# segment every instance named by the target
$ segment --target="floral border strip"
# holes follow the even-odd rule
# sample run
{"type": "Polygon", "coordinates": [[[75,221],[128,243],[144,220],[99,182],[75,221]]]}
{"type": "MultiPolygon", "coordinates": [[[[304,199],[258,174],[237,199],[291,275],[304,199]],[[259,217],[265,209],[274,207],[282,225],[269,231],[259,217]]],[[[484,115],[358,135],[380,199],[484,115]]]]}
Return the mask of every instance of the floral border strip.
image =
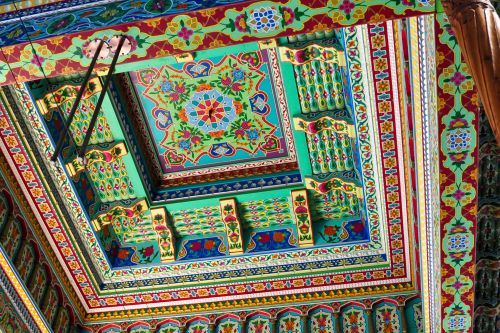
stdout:
{"type": "Polygon", "coordinates": [[[397,78],[395,71],[395,64],[392,33],[392,27],[390,23],[381,23],[379,24],[368,25],[368,34],[375,91],[374,100],[376,104],[379,134],[380,149],[382,156],[381,164],[384,175],[388,227],[390,236],[391,262],[402,270],[401,275],[405,274],[406,268],[402,261],[409,262],[408,253],[401,252],[399,243],[407,242],[408,236],[402,221],[406,219],[406,206],[403,202],[402,194],[406,195],[404,176],[404,170],[400,170],[398,161],[402,156],[400,120],[398,112],[399,108],[397,78]]]}
{"type": "Polygon", "coordinates": [[[15,270],[12,266],[8,257],[0,245],[0,288],[5,290],[14,301],[15,306],[21,315],[23,322],[31,329],[37,328],[37,331],[44,332],[52,332],[43,315],[31,298],[29,293],[24,286],[18,277],[15,270]]]}
{"type": "Polygon", "coordinates": [[[475,244],[477,197],[478,125],[479,112],[477,104],[477,94],[468,68],[462,59],[460,50],[450,24],[444,13],[437,13],[436,18],[436,53],[438,92],[438,106],[441,152],[439,160],[440,164],[441,212],[441,264],[442,282],[441,286],[442,308],[442,332],[472,332],[473,304],[474,298],[475,244]]]}
{"type": "MultiPolygon", "coordinates": [[[[49,77],[61,74],[65,75],[85,71],[91,60],[85,56],[89,42],[97,38],[107,40],[114,35],[126,34],[131,44],[131,52],[121,59],[121,64],[214,48],[265,39],[283,37],[290,35],[379,21],[434,12],[434,1],[409,1],[405,2],[378,0],[369,1],[361,0],[331,0],[317,0],[312,3],[306,0],[280,0],[275,2],[267,1],[259,1],[251,3],[240,3],[192,12],[188,15],[180,14],[161,17],[100,29],[54,37],[34,42],[33,47],[28,43],[19,44],[3,48],[6,58],[0,59],[0,84],[13,84],[14,79],[7,66],[8,62],[18,82],[23,82],[43,78],[44,74],[49,77]],[[265,13],[267,21],[261,20],[265,13]],[[41,72],[38,65],[42,66],[44,73],[41,72]],[[36,55],[32,52],[34,47],[36,55]]],[[[95,68],[107,68],[107,63],[100,62],[95,68]]]]}
{"type": "MultiPolygon", "coordinates": [[[[374,160],[375,158],[371,148],[375,146],[374,138],[370,134],[369,128],[373,128],[373,135],[376,136],[376,130],[373,122],[369,123],[368,113],[373,114],[369,100],[369,94],[365,94],[365,89],[368,85],[368,79],[364,72],[365,69],[363,65],[362,54],[362,29],[358,27],[349,27],[344,30],[345,44],[346,44],[349,79],[352,90],[351,94],[352,104],[356,118],[356,126],[358,138],[359,153],[363,159],[363,164],[368,165],[362,167],[364,185],[372,186],[373,191],[365,192],[364,197],[367,213],[367,218],[371,226],[378,226],[380,221],[383,217],[378,212],[382,210],[383,200],[377,194],[381,189],[377,184],[375,177],[378,173],[378,168],[374,160]]],[[[371,240],[376,242],[381,243],[381,234],[382,230],[378,230],[379,234],[370,234],[371,240]]]]}

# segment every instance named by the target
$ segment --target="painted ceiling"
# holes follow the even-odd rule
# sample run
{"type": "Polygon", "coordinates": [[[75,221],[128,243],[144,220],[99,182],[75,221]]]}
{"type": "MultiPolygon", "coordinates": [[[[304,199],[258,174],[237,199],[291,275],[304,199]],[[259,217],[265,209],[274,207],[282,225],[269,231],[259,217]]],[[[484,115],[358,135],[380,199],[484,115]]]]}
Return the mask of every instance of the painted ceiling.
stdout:
{"type": "MultiPolygon", "coordinates": [[[[104,1],[92,8],[83,0],[50,19],[45,15],[55,4],[21,10],[34,15],[27,28],[40,53],[46,37],[71,41],[69,50],[59,52],[57,45],[37,61],[48,69],[39,76],[36,62],[23,63],[23,52],[11,46],[4,48],[12,66],[4,82],[23,81],[2,90],[2,148],[28,202],[20,209],[32,210],[59,261],[71,302],[77,304],[75,312],[90,322],[106,322],[130,313],[163,316],[205,311],[264,307],[288,302],[313,303],[332,298],[366,297],[390,292],[394,295],[414,296],[418,291],[417,210],[416,186],[431,180],[417,160],[412,141],[429,133],[422,121],[432,110],[418,106],[436,102],[436,97],[423,82],[435,80],[435,73],[410,67],[409,63],[433,65],[426,43],[434,42],[434,20],[427,16],[389,20],[414,12],[427,13],[434,4],[421,1],[384,8],[380,2],[368,8],[344,0],[338,10],[327,9],[320,0],[307,5],[293,1],[237,3],[232,7],[221,7],[227,16],[215,22],[223,1],[104,1]],[[55,163],[49,161],[76,97],[94,38],[109,39],[127,27],[131,29],[127,37],[132,49],[114,73],[83,160],[78,156],[103,85],[104,73],[98,70],[88,83],[69,130],[61,156],[55,163]],[[120,28],[87,32],[90,23],[97,29],[120,23],[120,28]],[[327,29],[326,20],[344,20],[333,29],[327,29]],[[352,20],[362,24],[347,28],[352,20]],[[184,52],[171,53],[170,46],[184,52]]],[[[22,35],[10,4],[0,2],[0,8],[10,15],[0,27],[3,46],[22,35]]],[[[111,53],[98,67],[109,63],[111,53]]]]}
{"type": "MultiPolygon", "coordinates": [[[[408,219],[403,140],[396,132],[400,132],[397,78],[393,72],[398,65],[394,53],[396,39],[392,25],[380,24],[373,27],[333,31],[297,37],[309,41],[298,48],[293,39],[281,39],[278,46],[253,44],[198,53],[192,60],[174,63],[159,59],[142,68],[116,74],[83,161],[75,156],[84,137],[101,88],[100,77],[95,77],[88,84],[81,104],[70,127],[70,134],[58,168],[53,164],[39,163],[45,182],[56,182],[54,195],[63,205],[62,213],[83,255],[91,259],[84,263],[97,274],[86,277],[99,283],[99,292],[87,287],[89,282],[80,282],[90,312],[140,306],[145,303],[180,304],[218,298],[229,293],[241,298],[278,291],[284,284],[288,289],[303,288],[310,284],[300,275],[314,273],[313,285],[336,289],[371,284],[373,280],[398,284],[402,290],[410,290],[413,283],[408,219]],[[115,295],[116,287],[136,293],[139,281],[146,289],[133,298],[115,295]],[[370,91],[382,102],[371,108],[370,91]],[[359,64],[369,67],[374,76],[369,78],[359,64]],[[247,281],[252,274],[269,283],[247,281]],[[363,33],[371,43],[361,47],[363,33]],[[391,137],[390,143],[381,144],[382,137],[391,137]],[[166,289],[156,293],[158,284],[166,289]],[[361,269],[366,273],[350,272],[361,269]]],[[[56,141],[74,100],[81,77],[56,77],[48,87],[47,81],[33,81],[14,93],[29,95],[34,105],[28,117],[40,126],[29,127],[39,148],[56,141]]]]}

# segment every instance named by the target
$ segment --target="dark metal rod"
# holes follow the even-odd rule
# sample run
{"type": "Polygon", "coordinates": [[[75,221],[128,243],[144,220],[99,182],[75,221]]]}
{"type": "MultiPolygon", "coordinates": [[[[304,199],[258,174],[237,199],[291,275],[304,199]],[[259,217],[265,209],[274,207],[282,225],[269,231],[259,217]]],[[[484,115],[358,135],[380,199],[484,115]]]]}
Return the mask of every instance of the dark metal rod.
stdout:
{"type": "Polygon", "coordinates": [[[77,155],[82,158],[85,156],[85,152],[87,147],[97,120],[99,112],[108,88],[113,73],[121,51],[121,49],[127,36],[123,35],[121,37],[115,53],[101,91],[89,125],[89,127],[85,136],[84,141],[77,155]]]}
{"type": "MultiPolygon", "coordinates": [[[[96,63],[105,40],[101,39],[93,58],[87,71],[85,77],[79,90],[67,120],[66,124],[61,133],[59,138],[55,149],[50,159],[51,161],[55,162],[57,159],[60,153],[69,129],[72,122],[75,114],[87,85],[94,67],[96,63]]],[[[62,113],[61,116],[64,120],[64,116],[62,113]]]]}

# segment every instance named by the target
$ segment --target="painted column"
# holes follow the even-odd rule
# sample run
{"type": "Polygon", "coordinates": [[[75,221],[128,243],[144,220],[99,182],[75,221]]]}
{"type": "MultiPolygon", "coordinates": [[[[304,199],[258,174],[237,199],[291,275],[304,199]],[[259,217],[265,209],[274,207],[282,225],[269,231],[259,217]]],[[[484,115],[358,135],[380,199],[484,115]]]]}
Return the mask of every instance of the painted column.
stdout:
{"type": "Polygon", "coordinates": [[[402,328],[402,333],[407,333],[408,331],[407,321],[406,317],[406,313],[404,305],[399,305],[398,308],[400,313],[402,328]]]}
{"type": "Polygon", "coordinates": [[[302,327],[302,333],[309,333],[309,327],[308,325],[309,321],[308,314],[306,313],[299,316],[301,317],[302,327]]]}
{"type": "Polygon", "coordinates": [[[277,328],[278,320],[275,318],[270,318],[271,330],[272,333],[278,333],[278,328],[277,330],[278,326],[277,328]]]}
{"type": "Polygon", "coordinates": [[[475,82],[492,129],[495,135],[498,144],[500,145],[500,19],[494,8],[489,0],[442,0],[443,7],[449,19],[455,33],[456,39],[460,47],[463,57],[468,65],[475,82]]]}
{"type": "Polygon", "coordinates": [[[367,308],[366,313],[368,317],[368,333],[376,333],[374,327],[374,319],[372,315],[372,310],[367,308]]]}
{"type": "Polygon", "coordinates": [[[334,312],[333,315],[335,323],[335,333],[341,333],[341,329],[340,320],[341,319],[340,312],[334,312]]]}
{"type": "MultiPolygon", "coordinates": [[[[437,13],[436,18],[436,65],[439,131],[441,152],[439,158],[440,192],[441,197],[440,214],[441,261],[439,268],[441,272],[441,319],[443,332],[472,332],[474,289],[475,238],[477,217],[478,112],[477,97],[469,67],[464,63],[457,39],[449,22],[443,13],[437,13]]],[[[423,299],[423,304],[428,300],[423,299]]]]}

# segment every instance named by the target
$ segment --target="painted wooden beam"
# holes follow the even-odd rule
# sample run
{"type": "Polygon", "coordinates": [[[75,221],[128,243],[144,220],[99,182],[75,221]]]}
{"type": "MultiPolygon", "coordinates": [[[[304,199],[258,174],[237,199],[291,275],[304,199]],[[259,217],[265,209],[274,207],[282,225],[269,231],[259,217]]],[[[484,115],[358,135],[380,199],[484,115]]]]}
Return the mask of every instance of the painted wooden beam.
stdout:
{"type": "MultiPolygon", "coordinates": [[[[342,2],[338,0],[280,0],[275,2],[263,1],[245,2],[187,13],[176,14],[73,33],[36,40],[32,45],[24,43],[3,47],[0,57],[0,85],[29,81],[43,78],[44,74],[48,77],[85,72],[90,62],[86,51],[90,46],[90,42],[96,39],[108,39],[115,35],[126,34],[132,46],[131,52],[119,62],[116,70],[120,72],[120,65],[134,62],[238,44],[353,25],[432,13],[436,10],[434,1],[417,3],[377,0],[367,2],[346,0],[342,2]],[[266,24],[261,21],[261,13],[268,13],[266,24]],[[43,67],[43,73],[38,66],[43,67]]],[[[96,70],[108,66],[110,59],[96,65],[96,70]]],[[[71,24],[64,22],[60,24],[71,24]]]]}

